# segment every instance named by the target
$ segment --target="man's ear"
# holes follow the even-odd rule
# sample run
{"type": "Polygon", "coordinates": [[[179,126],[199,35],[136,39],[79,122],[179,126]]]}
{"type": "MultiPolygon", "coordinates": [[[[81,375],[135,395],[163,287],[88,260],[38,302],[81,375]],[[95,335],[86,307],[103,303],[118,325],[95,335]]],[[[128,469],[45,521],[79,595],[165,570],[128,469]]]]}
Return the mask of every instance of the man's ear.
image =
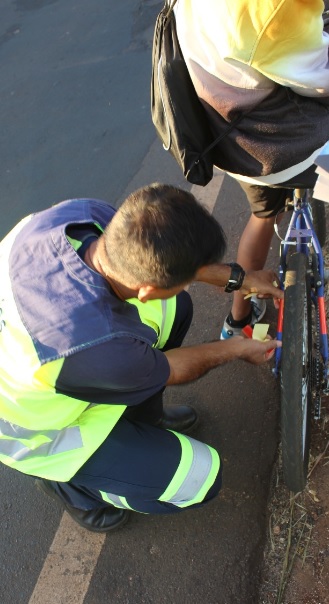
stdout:
{"type": "Polygon", "coordinates": [[[146,286],[141,286],[138,291],[138,299],[142,302],[146,302],[149,300],[158,298],[157,297],[157,288],[151,285],[144,285],[146,286]]]}

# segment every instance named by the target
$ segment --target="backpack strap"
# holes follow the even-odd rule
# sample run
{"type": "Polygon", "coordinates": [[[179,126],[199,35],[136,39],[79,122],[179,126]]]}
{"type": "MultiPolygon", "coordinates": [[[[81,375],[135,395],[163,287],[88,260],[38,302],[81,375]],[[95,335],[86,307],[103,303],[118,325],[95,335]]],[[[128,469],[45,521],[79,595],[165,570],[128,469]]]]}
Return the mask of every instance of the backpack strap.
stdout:
{"type": "Polygon", "coordinates": [[[177,2],[177,0],[171,0],[173,1],[167,0],[165,0],[165,8],[169,9],[168,10],[166,14],[166,18],[167,17],[172,13],[174,7],[177,2]]]}

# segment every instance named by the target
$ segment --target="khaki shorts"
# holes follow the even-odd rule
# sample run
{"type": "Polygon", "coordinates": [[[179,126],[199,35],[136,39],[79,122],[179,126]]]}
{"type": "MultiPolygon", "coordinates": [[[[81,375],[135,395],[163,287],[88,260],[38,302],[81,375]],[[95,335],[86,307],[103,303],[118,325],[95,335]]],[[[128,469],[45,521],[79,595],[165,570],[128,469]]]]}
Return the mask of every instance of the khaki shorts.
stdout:
{"type": "Polygon", "coordinates": [[[275,216],[284,209],[287,199],[292,200],[293,189],[297,187],[302,188],[313,188],[317,178],[315,171],[316,166],[312,166],[299,175],[290,180],[275,186],[253,185],[242,181],[238,181],[241,187],[244,191],[248,199],[251,211],[254,215],[260,218],[266,218],[275,216]]]}

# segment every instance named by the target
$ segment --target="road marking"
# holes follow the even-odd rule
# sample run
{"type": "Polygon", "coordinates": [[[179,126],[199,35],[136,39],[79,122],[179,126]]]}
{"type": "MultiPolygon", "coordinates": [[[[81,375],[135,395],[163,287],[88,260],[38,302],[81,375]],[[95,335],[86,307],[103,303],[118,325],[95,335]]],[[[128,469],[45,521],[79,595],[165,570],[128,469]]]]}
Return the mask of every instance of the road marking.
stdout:
{"type": "Polygon", "coordinates": [[[93,572],[105,540],[105,534],[92,533],[80,527],[64,512],[54,539],[49,551],[37,583],[28,604],[82,604],[88,589],[93,572]]]}
{"type": "MultiPolygon", "coordinates": [[[[56,534],[45,561],[34,590],[28,604],[83,604],[91,579],[105,540],[106,534],[93,533],[81,528],[64,512],[56,534]]],[[[205,188],[192,185],[191,192],[199,202],[203,205],[212,213],[224,179],[224,173],[215,171],[213,179],[205,188]]],[[[147,155],[144,162],[144,171],[147,163],[147,155]]],[[[139,180],[139,174],[134,177],[139,180]]]]}

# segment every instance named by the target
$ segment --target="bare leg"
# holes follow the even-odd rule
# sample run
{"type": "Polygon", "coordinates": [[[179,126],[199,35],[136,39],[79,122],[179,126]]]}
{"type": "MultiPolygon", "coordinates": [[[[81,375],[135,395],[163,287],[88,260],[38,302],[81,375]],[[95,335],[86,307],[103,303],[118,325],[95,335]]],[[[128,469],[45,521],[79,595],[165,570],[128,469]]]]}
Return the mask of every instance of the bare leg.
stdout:
{"type": "MultiPolygon", "coordinates": [[[[266,261],[274,231],[274,227],[275,217],[263,218],[259,218],[252,214],[242,234],[239,244],[237,258],[237,262],[246,270],[258,270],[263,268],[266,261]]],[[[238,292],[234,292],[233,303],[231,312],[234,320],[238,321],[245,318],[250,311],[250,300],[244,300],[242,295],[238,292]]]]}

